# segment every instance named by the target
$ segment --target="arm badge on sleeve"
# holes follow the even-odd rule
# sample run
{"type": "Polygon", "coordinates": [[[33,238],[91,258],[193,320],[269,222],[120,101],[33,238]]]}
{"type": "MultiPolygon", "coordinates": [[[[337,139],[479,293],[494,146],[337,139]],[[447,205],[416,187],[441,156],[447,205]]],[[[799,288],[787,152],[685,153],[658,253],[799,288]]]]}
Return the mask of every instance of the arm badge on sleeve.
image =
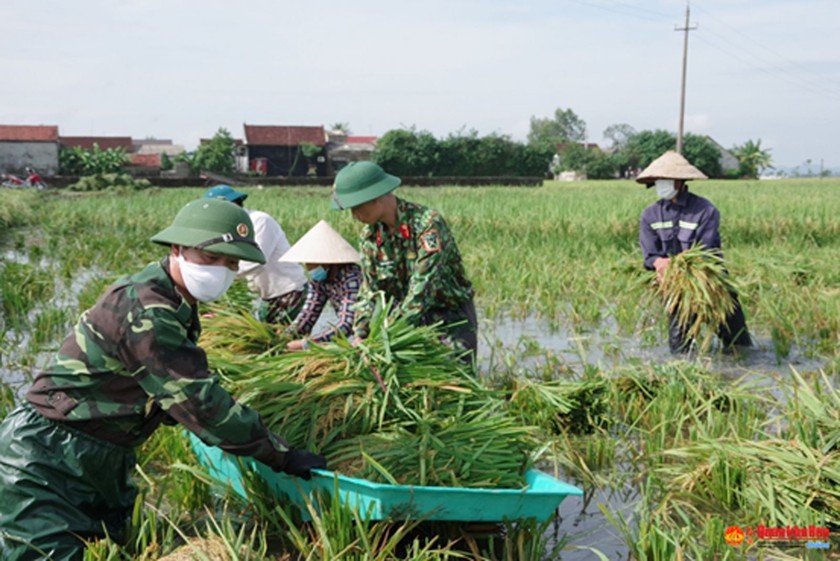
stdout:
{"type": "Polygon", "coordinates": [[[428,253],[435,253],[440,251],[441,247],[441,241],[437,229],[433,228],[424,232],[420,237],[420,242],[423,249],[428,253]]]}

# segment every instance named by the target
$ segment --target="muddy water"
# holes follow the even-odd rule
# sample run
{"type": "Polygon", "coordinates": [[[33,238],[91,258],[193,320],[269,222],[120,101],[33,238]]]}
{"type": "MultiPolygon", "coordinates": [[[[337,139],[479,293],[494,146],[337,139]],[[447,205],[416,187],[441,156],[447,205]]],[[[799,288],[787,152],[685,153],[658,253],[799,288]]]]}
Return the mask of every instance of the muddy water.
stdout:
{"type": "Polygon", "coordinates": [[[771,339],[753,334],[755,346],[751,349],[739,350],[737,354],[726,354],[714,349],[702,356],[688,355],[677,358],[670,354],[665,339],[654,345],[645,345],[640,338],[620,335],[615,327],[607,324],[594,329],[579,332],[554,325],[546,320],[533,316],[528,316],[523,319],[497,318],[491,319],[480,317],[479,322],[480,335],[479,360],[481,370],[492,369],[501,353],[519,350],[524,355],[530,351],[533,356],[524,360],[524,364],[536,363],[547,353],[560,358],[574,370],[585,365],[594,365],[606,370],[625,365],[629,362],[660,363],[676,360],[691,360],[699,362],[706,369],[734,377],[751,373],[786,374],[793,368],[799,371],[813,371],[824,367],[825,359],[806,356],[793,349],[788,357],[779,358],[775,355],[771,339]]]}

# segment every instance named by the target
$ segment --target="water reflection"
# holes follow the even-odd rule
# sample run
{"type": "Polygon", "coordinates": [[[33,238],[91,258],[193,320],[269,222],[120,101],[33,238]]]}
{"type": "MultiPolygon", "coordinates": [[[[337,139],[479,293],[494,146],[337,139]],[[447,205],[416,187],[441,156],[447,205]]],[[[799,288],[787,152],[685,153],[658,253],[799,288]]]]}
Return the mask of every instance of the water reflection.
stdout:
{"type": "Polygon", "coordinates": [[[556,357],[576,371],[588,365],[607,371],[635,362],[648,363],[663,363],[678,360],[696,361],[707,370],[717,372],[733,378],[751,374],[788,375],[792,367],[799,371],[815,371],[825,367],[825,359],[806,356],[793,347],[788,357],[776,357],[770,338],[754,337],[755,347],[729,354],[713,348],[709,353],[676,357],[669,352],[664,333],[659,344],[645,344],[641,335],[628,336],[620,334],[614,324],[609,319],[600,326],[579,332],[536,316],[527,316],[521,319],[503,318],[488,318],[479,316],[479,367],[484,372],[492,372],[501,355],[512,352],[518,353],[521,366],[535,366],[547,356],[556,357]]]}

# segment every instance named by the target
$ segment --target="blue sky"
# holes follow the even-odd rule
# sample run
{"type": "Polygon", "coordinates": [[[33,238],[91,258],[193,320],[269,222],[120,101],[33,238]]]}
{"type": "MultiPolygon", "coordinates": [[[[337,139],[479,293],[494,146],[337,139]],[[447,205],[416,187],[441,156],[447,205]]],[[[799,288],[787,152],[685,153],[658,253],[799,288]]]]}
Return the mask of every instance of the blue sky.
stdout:
{"type": "MultiPolygon", "coordinates": [[[[58,124],[63,135],[111,135],[167,138],[191,148],[223,126],[241,138],[243,124],[329,125],[345,121],[357,135],[378,135],[402,126],[415,126],[441,137],[465,128],[524,140],[531,116],[550,117],[556,108],[571,109],[587,123],[588,141],[602,143],[604,128],[623,122],[637,129],[677,129],[683,40],[685,0],[376,0],[291,2],[283,0],[77,0],[73,1],[5,0],[0,5],[0,71],[6,80],[0,91],[0,124],[58,124]]],[[[710,135],[726,147],[759,138],[778,166],[800,166],[809,160],[840,169],[840,3],[835,0],[693,0],[691,6],[689,43],[685,131],[710,135]]]]}

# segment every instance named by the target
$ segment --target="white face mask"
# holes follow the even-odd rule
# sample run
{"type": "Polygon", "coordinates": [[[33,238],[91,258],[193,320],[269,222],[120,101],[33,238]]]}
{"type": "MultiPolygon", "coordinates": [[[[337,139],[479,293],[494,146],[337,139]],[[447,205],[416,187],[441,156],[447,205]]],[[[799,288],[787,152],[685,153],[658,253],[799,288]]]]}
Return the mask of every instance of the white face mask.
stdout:
{"type": "Polygon", "coordinates": [[[221,297],[228,289],[235,279],[237,272],[232,270],[225,266],[213,265],[201,265],[189,262],[184,259],[183,254],[179,254],[176,258],[178,262],[182,278],[189,293],[197,300],[203,302],[213,301],[221,297]]]}
{"type": "Polygon", "coordinates": [[[671,179],[657,179],[655,182],[655,188],[660,199],[670,200],[677,196],[678,192],[675,188],[675,180],[671,179]]]}

